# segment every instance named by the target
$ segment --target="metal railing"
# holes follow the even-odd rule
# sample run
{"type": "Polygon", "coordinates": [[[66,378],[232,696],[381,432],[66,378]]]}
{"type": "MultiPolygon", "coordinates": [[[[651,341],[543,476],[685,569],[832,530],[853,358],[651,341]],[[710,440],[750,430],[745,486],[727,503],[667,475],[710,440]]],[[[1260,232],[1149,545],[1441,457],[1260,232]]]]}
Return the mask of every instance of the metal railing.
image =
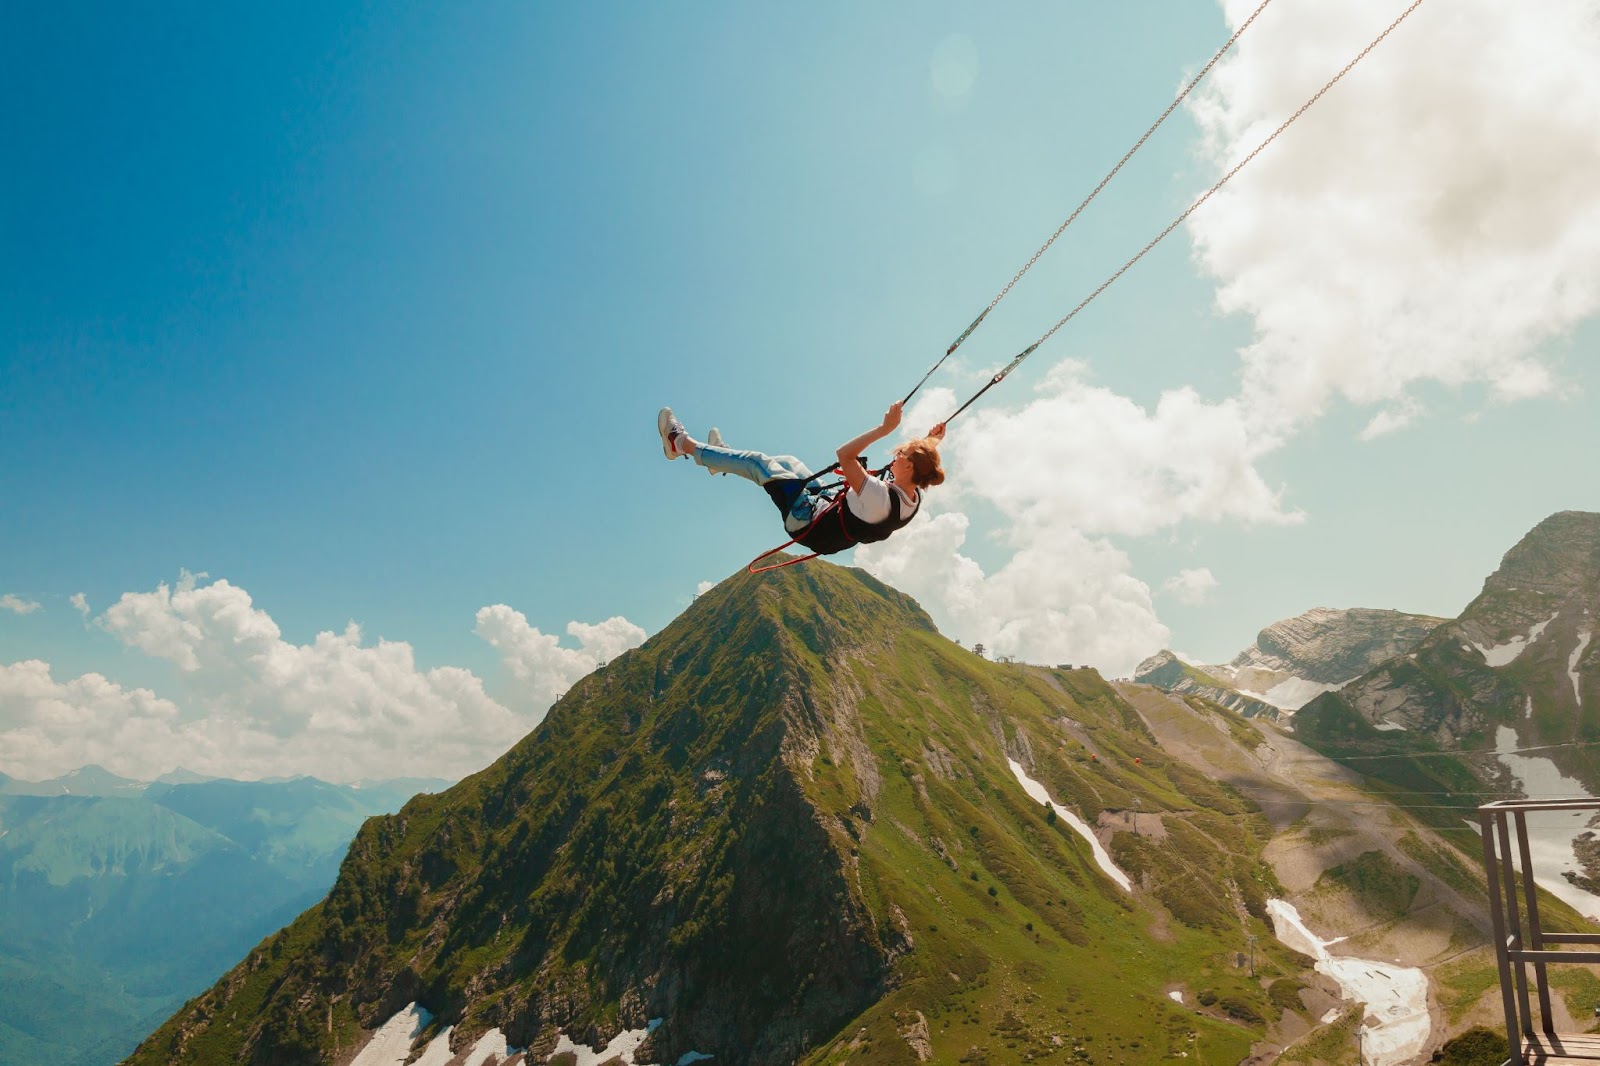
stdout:
{"type": "Polygon", "coordinates": [[[1588,798],[1497,801],[1478,807],[1500,984],[1507,1027],[1508,1058],[1501,1066],[1551,1061],[1600,1060],[1600,1037],[1556,1033],[1547,966],[1557,963],[1600,963],[1600,933],[1549,933],[1542,929],[1526,817],[1531,812],[1565,812],[1600,811],[1600,799],[1588,798]],[[1549,945],[1594,945],[1589,949],[1552,949],[1549,945]],[[1535,999],[1539,1008],[1537,1032],[1532,1007],[1535,999]]]}

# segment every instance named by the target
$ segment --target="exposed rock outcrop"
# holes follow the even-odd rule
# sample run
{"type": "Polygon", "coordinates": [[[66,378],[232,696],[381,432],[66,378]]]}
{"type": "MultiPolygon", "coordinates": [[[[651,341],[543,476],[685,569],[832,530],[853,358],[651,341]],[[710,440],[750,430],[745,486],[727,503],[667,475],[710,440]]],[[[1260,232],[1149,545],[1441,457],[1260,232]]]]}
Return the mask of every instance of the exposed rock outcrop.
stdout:
{"type": "MultiPolygon", "coordinates": [[[[1592,692],[1600,671],[1594,640],[1600,608],[1600,513],[1560,512],[1540,522],[1510,550],[1460,617],[1433,630],[1412,652],[1393,657],[1340,689],[1307,705],[1297,718],[1297,727],[1306,737],[1321,738],[1325,750],[1350,752],[1430,744],[1446,752],[1488,752],[1504,741],[1500,730],[1510,729],[1517,746],[1544,746],[1560,768],[1600,796],[1600,765],[1589,746],[1568,743],[1592,737],[1600,730],[1600,692],[1592,692]]],[[[1506,786],[1504,770],[1493,757],[1467,755],[1455,760],[1485,788],[1506,786]]],[[[1391,769],[1374,762],[1375,773],[1391,769]]]]}
{"type": "Polygon", "coordinates": [[[1134,680],[1139,683],[1151,685],[1174,694],[1199,696],[1217,703],[1248,717],[1262,716],[1275,719],[1279,716],[1279,708],[1261,699],[1242,693],[1228,682],[1222,680],[1210,672],[1213,668],[1196,666],[1186,662],[1169,650],[1164,650],[1140,663],[1135,671],[1134,680]]]}
{"type": "Polygon", "coordinates": [[[1321,684],[1342,685],[1390,658],[1410,651],[1446,619],[1387,610],[1355,608],[1341,610],[1318,607],[1293,618],[1278,621],[1259,632],[1256,643],[1227,663],[1235,678],[1251,689],[1275,676],[1274,686],[1290,675],[1321,684]]]}
{"type": "Polygon", "coordinates": [[[1188,664],[1166,650],[1140,664],[1134,680],[1181,694],[1200,695],[1247,715],[1277,717],[1281,711],[1294,711],[1317,696],[1366,673],[1385,660],[1409,652],[1446,619],[1389,610],[1315,608],[1296,617],[1280,620],[1260,631],[1256,642],[1225,664],[1203,665],[1188,664]]]}

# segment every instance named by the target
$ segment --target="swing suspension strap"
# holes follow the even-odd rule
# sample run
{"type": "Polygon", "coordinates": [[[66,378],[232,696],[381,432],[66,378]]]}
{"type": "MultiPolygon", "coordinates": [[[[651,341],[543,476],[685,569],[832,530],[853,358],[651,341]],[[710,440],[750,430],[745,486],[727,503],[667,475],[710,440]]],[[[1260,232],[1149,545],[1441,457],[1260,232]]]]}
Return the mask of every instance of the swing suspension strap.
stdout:
{"type": "Polygon", "coordinates": [[[1233,34],[1204,65],[1167,107],[1048,238],[946,350],[940,358],[915,385],[901,402],[908,403],[925,383],[954,352],[974,333],[989,314],[1044,254],[1206,76],[1268,5],[1272,0],[1263,1],[1238,27],[1233,34]]]}
{"type": "Polygon", "coordinates": [[[1037,339],[1014,358],[946,419],[946,424],[962,413],[991,388],[1002,381],[1028,357],[1188,218],[1312,106],[1421,5],[1422,0],[1414,0],[1411,4],[1353,58],[1271,133],[1220,178],[1177,217],[1037,339]]]}
{"type": "Polygon", "coordinates": [[[838,507],[843,506],[843,495],[841,492],[821,510],[817,512],[812,521],[806,528],[784,543],[760,554],[747,565],[747,573],[758,574],[799,564],[818,557],[820,553],[815,552],[764,566],[757,566],[763,560],[783,551],[797,543],[805,536],[828,514],[838,507]]]}

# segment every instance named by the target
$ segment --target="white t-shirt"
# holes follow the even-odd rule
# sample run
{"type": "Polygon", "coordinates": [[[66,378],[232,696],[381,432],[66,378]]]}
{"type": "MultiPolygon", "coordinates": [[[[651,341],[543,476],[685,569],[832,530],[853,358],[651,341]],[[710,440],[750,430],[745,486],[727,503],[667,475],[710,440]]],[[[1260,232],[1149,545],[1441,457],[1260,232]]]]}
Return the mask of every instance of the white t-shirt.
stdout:
{"type": "Polygon", "coordinates": [[[868,523],[880,523],[889,519],[891,512],[890,491],[897,492],[901,498],[900,516],[902,520],[909,519],[920,506],[920,492],[912,494],[880,478],[869,476],[863,484],[860,491],[846,490],[846,505],[856,517],[868,523]]]}

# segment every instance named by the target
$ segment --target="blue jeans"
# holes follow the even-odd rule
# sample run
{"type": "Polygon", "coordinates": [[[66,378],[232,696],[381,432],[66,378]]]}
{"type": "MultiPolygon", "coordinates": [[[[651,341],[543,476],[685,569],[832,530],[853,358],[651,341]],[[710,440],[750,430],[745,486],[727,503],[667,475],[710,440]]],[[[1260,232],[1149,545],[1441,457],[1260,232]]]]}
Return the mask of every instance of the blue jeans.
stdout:
{"type": "Polygon", "coordinates": [[[693,457],[697,463],[711,472],[737,475],[764,487],[784,516],[785,530],[792,534],[801,532],[811,524],[819,504],[827,504],[810,479],[813,472],[795,456],[770,456],[757,451],[736,449],[700,444],[693,457]]]}

